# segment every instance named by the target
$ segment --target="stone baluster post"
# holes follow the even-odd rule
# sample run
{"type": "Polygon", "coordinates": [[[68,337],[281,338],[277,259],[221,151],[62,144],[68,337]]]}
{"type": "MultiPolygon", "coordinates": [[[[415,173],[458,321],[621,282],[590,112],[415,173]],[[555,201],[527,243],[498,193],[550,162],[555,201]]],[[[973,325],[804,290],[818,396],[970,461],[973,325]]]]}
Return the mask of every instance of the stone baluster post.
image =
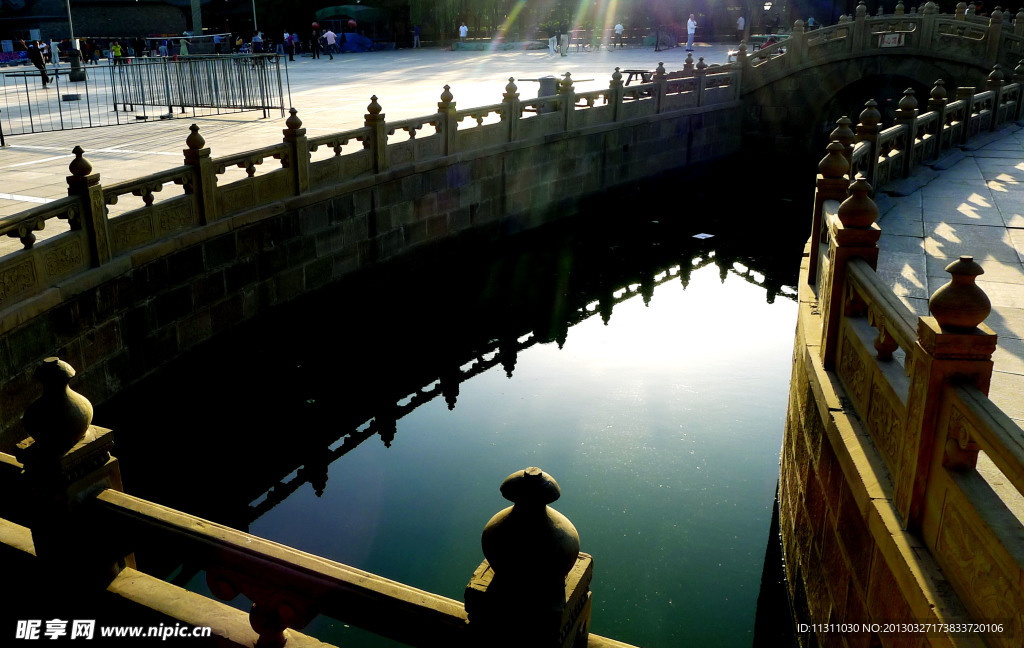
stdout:
{"type": "Polygon", "coordinates": [[[299,195],[309,191],[309,177],[310,155],[306,133],[306,129],[302,128],[301,119],[297,117],[297,111],[294,107],[289,110],[290,115],[287,119],[283,130],[284,142],[289,145],[288,155],[281,160],[282,167],[293,169],[294,194],[299,195]]]}
{"type": "Polygon", "coordinates": [[[1014,18],[1013,23],[1013,33],[1017,35],[1024,35],[1024,8],[1020,8],[1014,18]]]}
{"type": "Polygon", "coordinates": [[[115,555],[100,543],[102,536],[83,513],[82,505],[105,489],[123,490],[118,463],[110,454],[114,442],[112,430],[91,425],[93,409],[88,399],[70,388],[68,384],[76,373],[71,366],[55,357],[44,359],[33,375],[42,386],[42,395],[25,410],[23,421],[28,437],[16,445],[15,456],[24,466],[23,479],[35,552],[44,568],[59,576],[61,587],[88,590],[106,585],[131,560],[115,555]]]}
{"type": "Polygon", "coordinates": [[[877,102],[869,99],[865,104],[865,108],[859,116],[859,123],[857,123],[855,141],[858,143],[863,141],[869,143],[871,148],[867,157],[867,168],[863,172],[868,182],[873,181],[876,176],[878,157],[878,136],[881,130],[880,123],[881,115],[877,108],[877,102]]]}
{"type": "Polygon", "coordinates": [[[903,0],[899,0],[896,6],[894,11],[894,15],[899,16],[904,16],[906,12],[905,13],[905,8],[903,0]]]}
{"type": "MultiPolygon", "coordinates": [[[[947,116],[948,97],[945,87],[945,82],[941,79],[937,79],[929,95],[927,106],[928,110],[937,112],[939,114],[936,135],[936,142],[932,158],[937,159],[941,156],[942,152],[947,146],[945,142],[945,131],[947,116]]],[[[953,143],[951,140],[948,145],[952,147],[953,143]]]]}
{"type": "Polygon", "coordinates": [[[364,148],[370,148],[374,173],[380,173],[387,169],[387,133],[385,119],[385,114],[381,113],[382,108],[378,103],[376,95],[372,95],[370,103],[367,108],[368,113],[364,115],[364,125],[372,129],[368,141],[364,141],[364,148]]]}
{"type": "Polygon", "coordinates": [[[538,468],[533,467],[511,474],[501,485],[501,495],[514,504],[498,513],[485,526],[482,536],[482,546],[485,559],[474,573],[465,591],[465,603],[473,645],[507,648],[526,646],[538,648],[586,648],[591,610],[591,594],[589,588],[593,574],[592,557],[579,551],[580,543],[577,531],[565,516],[548,506],[561,495],[557,482],[538,468]]]}
{"type": "Polygon", "coordinates": [[[216,198],[217,180],[212,161],[211,150],[205,146],[205,139],[199,134],[200,128],[193,123],[190,127],[190,134],[186,140],[187,148],[183,150],[184,164],[193,168],[193,175],[190,182],[186,182],[183,187],[185,195],[194,195],[200,224],[206,224],[216,221],[219,217],[216,198]]]}
{"type": "Polygon", "coordinates": [[[503,94],[503,109],[501,119],[506,122],[507,128],[507,137],[509,142],[515,141],[518,137],[518,126],[521,115],[520,103],[518,90],[513,77],[509,77],[508,83],[503,94]]]}
{"type": "Polygon", "coordinates": [[[834,140],[827,146],[827,155],[819,162],[814,203],[813,206],[808,265],[808,281],[813,284],[819,283],[820,247],[824,224],[824,203],[829,200],[842,201],[847,198],[849,183],[847,176],[850,169],[850,162],[844,155],[845,149],[844,143],[834,140]]]}
{"type": "Polygon", "coordinates": [[[917,137],[917,118],[919,113],[917,100],[913,88],[907,88],[898,104],[898,108],[895,113],[895,122],[905,128],[905,142],[900,172],[903,177],[908,177],[912,171],[915,145],[917,137]]]}
{"type": "Polygon", "coordinates": [[[871,35],[866,25],[867,9],[865,2],[861,0],[856,8],[850,40],[850,51],[855,54],[865,50],[865,44],[871,35]]]}
{"type": "Polygon", "coordinates": [[[784,58],[789,69],[794,69],[800,65],[806,60],[807,52],[807,46],[805,28],[805,24],[801,19],[794,22],[790,38],[786,42],[787,53],[784,58]]]}
{"type": "Polygon", "coordinates": [[[1016,95],[1016,107],[1013,119],[1019,121],[1024,113],[1024,59],[1022,59],[1014,69],[1012,76],[1014,83],[1018,84],[1018,89],[1016,95]]]}
{"type": "Polygon", "coordinates": [[[938,17],[938,6],[929,0],[923,7],[921,12],[920,33],[917,48],[926,49],[932,48],[936,29],[936,21],[938,17]]]}
{"type": "Polygon", "coordinates": [[[563,126],[566,131],[570,130],[574,127],[575,105],[576,98],[571,73],[566,72],[558,85],[558,93],[560,102],[560,106],[563,112],[563,126]]]}
{"type": "Polygon", "coordinates": [[[741,42],[737,48],[737,52],[735,70],[738,72],[734,79],[735,89],[734,99],[739,100],[742,93],[742,82],[748,77],[751,72],[751,66],[749,58],[747,54],[747,46],[745,42],[741,42]]]}
{"type": "Polygon", "coordinates": [[[663,62],[659,62],[652,76],[652,80],[654,83],[654,91],[655,107],[656,113],[660,114],[663,110],[664,100],[667,90],[667,74],[663,62]]]}
{"type": "Polygon", "coordinates": [[[696,65],[695,66],[695,75],[698,80],[698,86],[697,90],[698,96],[698,106],[702,106],[705,105],[707,86],[707,70],[708,66],[705,62],[703,57],[699,57],[696,65]]]}
{"type": "Polygon", "coordinates": [[[967,3],[962,0],[958,2],[955,8],[955,14],[954,16],[955,20],[961,20],[961,21],[966,19],[967,3]]]}
{"type": "Polygon", "coordinates": [[[108,262],[111,258],[110,242],[107,218],[107,212],[102,190],[99,173],[92,173],[92,164],[83,157],[84,151],[79,145],[71,151],[76,156],[69,165],[70,175],[66,177],[69,196],[79,197],[80,213],[76,216],[69,219],[69,226],[73,230],[85,229],[89,250],[91,266],[96,267],[108,262]]]}
{"type": "Polygon", "coordinates": [[[986,60],[989,65],[993,65],[999,61],[999,51],[1002,39],[1002,29],[1003,15],[998,7],[991,12],[986,37],[986,60]]]}
{"type": "Polygon", "coordinates": [[[851,127],[853,123],[851,119],[847,116],[842,116],[836,123],[836,127],[830,134],[830,141],[837,141],[843,145],[843,154],[849,165],[852,161],[852,156],[856,136],[851,127]]]}
{"type": "Polygon", "coordinates": [[[621,109],[623,101],[624,85],[619,67],[615,67],[609,85],[610,96],[609,101],[611,105],[612,115],[612,120],[616,122],[620,120],[622,111],[621,109]]]}
{"type": "MultiPolygon", "coordinates": [[[[907,364],[911,369],[903,452],[895,476],[895,503],[906,529],[919,530],[930,464],[937,449],[933,448],[937,422],[940,415],[941,391],[946,382],[953,379],[969,382],[984,393],[988,393],[993,367],[991,357],[996,347],[997,336],[984,322],[991,309],[990,301],[974,279],[985,271],[969,256],[963,256],[945,268],[951,275],[951,281],[937,290],[929,300],[930,316],[918,318],[918,338],[907,364]]],[[[958,450],[947,448],[947,460],[957,461],[958,450]]]]}
{"type": "Polygon", "coordinates": [[[441,138],[441,155],[449,155],[455,153],[457,149],[457,135],[458,123],[455,117],[456,105],[453,95],[450,91],[450,86],[446,84],[438,102],[438,126],[441,138]]]}
{"type": "Polygon", "coordinates": [[[695,72],[695,67],[692,52],[687,52],[686,58],[684,61],[683,69],[684,73],[688,76],[693,76],[695,72]]]}
{"type": "Polygon", "coordinates": [[[965,13],[965,19],[969,17],[975,16],[975,5],[972,3],[968,3],[965,13]]]}
{"type": "Polygon", "coordinates": [[[829,264],[827,272],[823,272],[818,296],[821,306],[823,326],[821,352],[822,363],[826,369],[834,369],[840,321],[843,315],[847,263],[854,258],[864,258],[874,270],[877,264],[878,252],[877,243],[882,232],[875,222],[878,216],[878,208],[868,195],[872,187],[861,175],[850,186],[850,196],[838,207],[838,216],[827,223],[829,238],[829,264]]]}
{"type": "Polygon", "coordinates": [[[971,125],[973,120],[974,100],[975,88],[972,86],[957,87],[956,94],[956,101],[962,100],[966,103],[965,113],[959,144],[960,145],[966,144],[970,136],[971,125]]]}
{"type": "Polygon", "coordinates": [[[990,132],[995,131],[998,123],[1003,122],[1003,117],[1005,98],[1003,91],[1005,83],[1005,76],[1000,65],[996,63],[986,80],[986,90],[993,91],[995,95],[989,127],[990,132]]]}

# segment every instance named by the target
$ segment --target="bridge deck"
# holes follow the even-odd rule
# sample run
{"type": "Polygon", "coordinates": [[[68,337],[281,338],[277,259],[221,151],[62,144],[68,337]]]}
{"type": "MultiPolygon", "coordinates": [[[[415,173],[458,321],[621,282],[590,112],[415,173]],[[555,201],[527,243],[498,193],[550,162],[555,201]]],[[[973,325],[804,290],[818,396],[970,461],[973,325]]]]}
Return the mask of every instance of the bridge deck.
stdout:
{"type": "Polygon", "coordinates": [[[998,132],[990,139],[980,141],[944,171],[924,170],[912,179],[885,188],[905,189],[905,196],[880,199],[882,237],[878,273],[889,282],[898,296],[919,315],[928,315],[927,298],[949,279],[943,268],[962,254],[972,254],[986,271],[977,281],[990,298],[994,310],[985,322],[999,335],[990,398],[1018,423],[1024,425],[1024,309],[1024,139],[1024,129],[1016,126],[998,132]]]}

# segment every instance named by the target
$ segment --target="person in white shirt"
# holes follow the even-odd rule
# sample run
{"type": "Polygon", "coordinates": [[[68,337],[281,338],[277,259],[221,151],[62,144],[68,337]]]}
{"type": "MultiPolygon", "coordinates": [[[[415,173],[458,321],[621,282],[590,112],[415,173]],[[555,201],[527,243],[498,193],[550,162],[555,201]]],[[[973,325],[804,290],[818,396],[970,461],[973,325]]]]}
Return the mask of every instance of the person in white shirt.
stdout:
{"type": "Polygon", "coordinates": [[[468,36],[468,28],[463,21],[459,29],[459,33],[460,41],[465,41],[468,36]]]}
{"type": "Polygon", "coordinates": [[[621,22],[616,24],[614,28],[615,38],[617,44],[620,48],[623,47],[623,36],[624,28],[621,22]]]}
{"type": "Polygon", "coordinates": [[[326,50],[331,60],[333,60],[333,53],[337,50],[336,46],[337,40],[337,34],[329,28],[323,35],[326,42],[326,50]]]}
{"type": "Polygon", "coordinates": [[[740,16],[737,20],[736,28],[737,32],[737,41],[739,42],[743,41],[744,32],[745,26],[745,20],[743,16],[740,16]]]}
{"type": "Polygon", "coordinates": [[[694,14],[691,13],[687,22],[687,34],[688,34],[686,51],[694,51],[693,46],[695,31],[697,27],[694,14]]]}

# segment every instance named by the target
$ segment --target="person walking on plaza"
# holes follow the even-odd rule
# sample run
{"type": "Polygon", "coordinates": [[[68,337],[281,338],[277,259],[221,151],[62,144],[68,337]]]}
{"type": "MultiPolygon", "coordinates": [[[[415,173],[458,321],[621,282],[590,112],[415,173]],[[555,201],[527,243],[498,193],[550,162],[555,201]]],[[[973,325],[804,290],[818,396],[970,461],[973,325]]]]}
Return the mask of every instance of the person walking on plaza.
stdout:
{"type": "Polygon", "coordinates": [[[695,20],[695,16],[691,13],[687,22],[687,42],[686,51],[693,52],[693,48],[694,38],[697,25],[695,20]]]}
{"type": "Polygon", "coordinates": [[[314,23],[314,27],[311,32],[310,47],[313,59],[320,59],[320,32],[318,23],[314,23]]]}
{"type": "Polygon", "coordinates": [[[737,34],[737,42],[742,42],[743,40],[745,25],[745,18],[741,15],[737,20],[736,28],[737,34]]]}
{"type": "Polygon", "coordinates": [[[619,48],[623,48],[623,38],[624,28],[620,21],[615,25],[614,29],[615,39],[616,43],[619,48]]]}
{"type": "Polygon", "coordinates": [[[331,29],[330,28],[323,34],[326,44],[326,51],[329,55],[330,59],[333,60],[333,53],[337,52],[337,34],[331,29]]]}
{"type": "Polygon", "coordinates": [[[263,53],[263,45],[262,32],[256,32],[252,38],[251,43],[252,53],[257,54],[263,53]]]}
{"type": "Polygon", "coordinates": [[[39,41],[33,41],[27,46],[23,40],[19,42],[25,47],[30,62],[40,71],[41,75],[42,87],[46,88],[51,78],[48,76],[39,41]]]}
{"type": "Polygon", "coordinates": [[[285,31],[282,38],[281,42],[277,43],[276,48],[276,53],[283,56],[286,52],[285,50],[287,46],[289,33],[285,31]]]}
{"type": "Polygon", "coordinates": [[[468,28],[464,21],[459,28],[459,34],[460,42],[464,42],[468,36],[468,28]]]}
{"type": "Polygon", "coordinates": [[[413,32],[413,48],[421,48],[420,41],[420,28],[418,24],[414,25],[413,32]]]}
{"type": "Polygon", "coordinates": [[[290,33],[286,33],[285,40],[286,44],[286,48],[289,56],[289,61],[295,61],[294,56],[296,48],[297,36],[294,32],[290,33]]]}

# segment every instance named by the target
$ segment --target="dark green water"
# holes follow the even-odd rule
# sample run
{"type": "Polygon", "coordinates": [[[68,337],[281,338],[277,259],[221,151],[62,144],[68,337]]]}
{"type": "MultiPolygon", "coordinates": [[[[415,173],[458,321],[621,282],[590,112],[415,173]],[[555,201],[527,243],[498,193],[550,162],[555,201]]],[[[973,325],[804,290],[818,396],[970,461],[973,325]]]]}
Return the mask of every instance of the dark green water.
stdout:
{"type": "MultiPolygon", "coordinates": [[[[682,209],[632,213],[608,203],[582,217],[493,246],[472,240],[364,275],[288,307],[197,354],[100,409],[96,421],[116,429],[127,491],[457,600],[481,558],[479,535],[491,515],[508,505],[497,489],[508,473],[536,464],[559,480],[563,497],[553,505],[572,520],[595,563],[592,632],[641,646],[750,646],[775,488],[788,388],[796,307],[792,299],[802,226],[796,225],[783,246],[767,240],[757,224],[767,209],[787,210],[785,201],[716,214],[715,188],[707,187],[706,200],[682,209]],[[701,231],[715,236],[702,241],[692,237],[701,231]]],[[[305,631],[340,646],[392,645],[323,617],[305,631]]],[[[173,571],[173,563],[139,555],[146,568],[173,571]]],[[[185,569],[176,578],[202,591],[202,578],[185,569]]]]}

